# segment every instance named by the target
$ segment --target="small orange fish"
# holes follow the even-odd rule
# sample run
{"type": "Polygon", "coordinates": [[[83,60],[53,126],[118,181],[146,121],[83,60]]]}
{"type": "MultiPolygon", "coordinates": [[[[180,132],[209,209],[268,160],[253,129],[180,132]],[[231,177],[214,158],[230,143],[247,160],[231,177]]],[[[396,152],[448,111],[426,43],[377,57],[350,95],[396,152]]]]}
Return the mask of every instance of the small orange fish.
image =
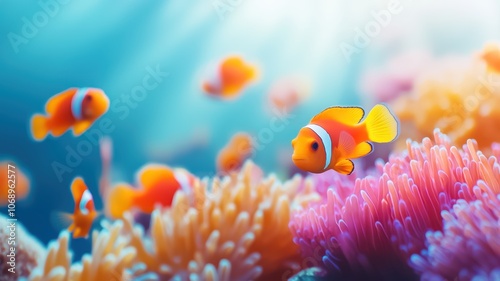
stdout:
{"type": "Polygon", "coordinates": [[[171,205],[175,194],[179,189],[183,190],[188,196],[192,194],[191,190],[197,179],[184,169],[172,169],[167,166],[159,164],[148,164],[141,169],[137,175],[137,182],[139,188],[135,188],[127,184],[119,184],[110,190],[109,196],[107,200],[107,213],[113,218],[119,218],[123,217],[124,212],[136,208],[145,213],[151,213],[154,209],[156,205],[166,206],[167,207],[171,205]]]}
{"type": "Polygon", "coordinates": [[[227,99],[230,98],[235,98],[242,90],[249,83],[257,77],[257,68],[244,62],[242,58],[237,56],[230,56],[222,61],[215,74],[212,78],[204,82],[202,86],[203,90],[210,95],[216,96],[227,99]]]}
{"type": "Polygon", "coordinates": [[[498,73],[500,73],[500,46],[496,45],[491,44],[491,45],[486,46],[482,54],[481,53],[481,58],[486,62],[488,67],[488,71],[498,73]]]}
{"type": "Polygon", "coordinates": [[[387,143],[396,139],[398,135],[398,122],[387,107],[379,103],[371,110],[366,118],[362,121],[364,114],[364,110],[360,107],[331,107],[326,109],[311,119],[310,123],[299,131],[298,135],[292,142],[292,146],[294,150],[292,160],[297,167],[303,170],[314,173],[319,173],[332,169],[342,174],[351,174],[354,169],[354,164],[350,159],[360,158],[370,153],[373,149],[369,141],[379,143],[387,143]]]}
{"type": "Polygon", "coordinates": [[[216,163],[217,169],[221,174],[227,174],[232,171],[240,169],[246,159],[247,159],[251,156],[253,148],[252,142],[252,138],[248,134],[244,133],[238,133],[233,136],[229,142],[219,153],[217,157],[216,163]]]}
{"type": "Polygon", "coordinates": [[[27,176],[21,171],[17,165],[12,162],[7,161],[5,162],[0,162],[0,206],[10,204],[9,199],[13,199],[17,201],[25,198],[29,194],[30,188],[30,182],[27,176]]]}
{"type": "Polygon", "coordinates": [[[57,137],[65,133],[68,129],[72,128],[74,136],[79,136],[91,126],[93,122],[106,113],[109,107],[109,99],[101,89],[91,88],[71,88],[50,98],[46,104],[46,112],[48,116],[37,114],[33,115],[31,122],[31,131],[34,139],[40,141],[44,139],[50,131],[53,136],[57,137]]]}
{"type": "Polygon", "coordinates": [[[73,232],[73,238],[87,238],[91,228],[92,224],[95,219],[99,214],[95,209],[94,202],[92,195],[88,189],[84,181],[81,177],[76,177],[73,181],[71,185],[71,190],[75,205],[73,214],[65,213],[58,213],[65,224],[70,224],[67,231],[73,232]]]}

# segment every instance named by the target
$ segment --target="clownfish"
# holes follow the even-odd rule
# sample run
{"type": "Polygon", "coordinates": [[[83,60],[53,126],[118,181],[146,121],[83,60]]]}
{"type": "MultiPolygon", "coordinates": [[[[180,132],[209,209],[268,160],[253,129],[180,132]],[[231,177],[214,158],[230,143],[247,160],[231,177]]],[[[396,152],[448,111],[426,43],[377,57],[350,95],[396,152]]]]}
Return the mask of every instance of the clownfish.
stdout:
{"type": "Polygon", "coordinates": [[[207,94],[227,99],[236,97],[242,90],[245,86],[255,79],[257,75],[257,71],[256,67],[248,64],[240,57],[236,56],[230,56],[222,61],[212,78],[207,80],[202,85],[203,89],[207,94]]]}
{"type": "Polygon", "coordinates": [[[313,173],[319,173],[332,169],[342,174],[350,175],[354,169],[354,164],[350,159],[360,158],[372,152],[373,146],[368,142],[387,143],[397,139],[399,129],[397,120],[387,107],[381,104],[374,106],[367,116],[363,121],[364,111],[361,107],[331,107],[326,109],[312,118],[309,124],[300,130],[297,137],[292,140],[293,153],[292,160],[297,167],[303,170],[313,173]]]}
{"type": "Polygon", "coordinates": [[[137,181],[138,189],[128,184],[118,184],[110,190],[107,200],[107,212],[110,217],[115,218],[121,218],[126,211],[136,208],[145,213],[151,214],[157,204],[166,207],[171,206],[175,193],[179,190],[183,190],[189,197],[192,193],[192,189],[197,179],[187,171],[183,169],[172,169],[167,166],[159,164],[149,164],[140,169],[137,175],[137,181]]]}
{"type": "Polygon", "coordinates": [[[87,238],[94,220],[100,215],[95,209],[93,197],[84,181],[81,177],[76,177],[71,184],[71,190],[75,205],[73,214],[65,213],[59,213],[60,217],[65,224],[70,224],[67,231],[73,232],[73,238],[87,238]]]}
{"type": "Polygon", "coordinates": [[[68,129],[72,128],[74,136],[79,136],[89,128],[93,123],[97,119],[107,112],[110,103],[108,98],[101,89],[93,88],[71,88],[48,99],[45,108],[48,117],[41,114],[35,114],[31,119],[31,131],[34,139],[40,141],[44,139],[51,132],[53,136],[57,137],[65,133],[68,129]]]}
{"type": "Polygon", "coordinates": [[[0,206],[7,205],[12,202],[12,199],[21,200],[25,198],[29,195],[30,189],[30,180],[22,171],[17,165],[10,161],[0,162],[0,206]]]}
{"type": "Polygon", "coordinates": [[[488,71],[496,73],[500,73],[500,47],[495,45],[488,45],[485,49],[481,55],[481,58],[485,61],[487,65],[488,71]]]}
{"type": "Polygon", "coordinates": [[[236,170],[240,169],[245,161],[251,156],[253,148],[252,142],[252,138],[248,134],[244,133],[238,133],[233,136],[229,142],[219,153],[216,160],[216,164],[218,172],[224,175],[236,170]]]}

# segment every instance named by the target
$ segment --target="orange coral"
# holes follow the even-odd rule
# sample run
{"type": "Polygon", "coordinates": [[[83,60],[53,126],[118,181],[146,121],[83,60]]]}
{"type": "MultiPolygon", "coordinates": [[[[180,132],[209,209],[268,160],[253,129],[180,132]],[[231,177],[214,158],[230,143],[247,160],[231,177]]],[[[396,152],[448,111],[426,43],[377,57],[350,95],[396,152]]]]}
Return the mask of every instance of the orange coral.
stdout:
{"type": "Polygon", "coordinates": [[[72,253],[69,250],[69,233],[66,231],[62,231],[57,241],[51,243],[44,264],[38,266],[31,274],[29,280],[32,281],[79,281],[102,280],[130,280],[131,274],[127,269],[132,269],[132,262],[136,254],[136,250],[128,246],[127,240],[123,240],[119,234],[122,231],[123,225],[122,221],[117,221],[113,224],[104,224],[105,229],[93,232],[92,241],[92,252],[83,256],[81,263],[71,264],[72,253]]]}
{"type": "Polygon", "coordinates": [[[143,237],[142,229],[134,226],[129,215],[125,220],[125,228],[129,230],[131,245],[137,249],[137,261],[145,264],[148,270],[168,278],[176,277],[186,281],[189,276],[198,276],[199,280],[277,280],[288,271],[297,271],[300,257],[297,246],[293,242],[288,226],[291,209],[296,205],[306,205],[313,200],[319,200],[319,196],[308,183],[302,192],[297,192],[303,178],[297,177],[283,185],[272,177],[264,180],[255,176],[257,167],[248,161],[240,174],[228,177],[221,181],[214,178],[210,190],[206,181],[194,187],[194,201],[181,191],[177,192],[171,209],[157,210],[152,215],[150,239],[143,237]]]}
{"type": "Polygon", "coordinates": [[[240,173],[235,173],[222,179],[213,178],[210,185],[207,180],[196,183],[191,194],[187,194],[180,190],[176,192],[171,208],[159,208],[154,211],[151,218],[150,232],[146,235],[142,228],[134,223],[130,213],[126,213],[124,218],[111,224],[105,221],[102,230],[93,232],[92,251],[90,255],[84,255],[81,263],[71,264],[71,254],[68,247],[70,234],[64,230],[57,241],[51,244],[44,265],[40,265],[30,276],[30,281],[44,281],[129,280],[133,277],[138,277],[155,280],[212,280],[228,281],[267,280],[281,280],[283,276],[288,277],[299,270],[300,254],[288,226],[290,215],[293,209],[302,208],[321,199],[314,189],[311,182],[298,176],[284,183],[279,182],[274,176],[263,179],[261,170],[248,160],[240,173]]]}
{"type": "Polygon", "coordinates": [[[500,74],[488,71],[487,63],[477,56],[471,59],[443,61],[439,64],[435,65],[435,69],[424,74],[418,79],[414,90],[410,95],[401,97],[393,103],[393,108],[401,123],[401,133],[398,144],[398,148],[404,148],[406,138],[418,139],[431,136],[434,128],[440,128],[442,132],[448,135],[454,144],[463,144],[470,138],[476,139],[481,149],[489,148],[491,144],[499,139],[489,129],[500,128],[500,74]]]}

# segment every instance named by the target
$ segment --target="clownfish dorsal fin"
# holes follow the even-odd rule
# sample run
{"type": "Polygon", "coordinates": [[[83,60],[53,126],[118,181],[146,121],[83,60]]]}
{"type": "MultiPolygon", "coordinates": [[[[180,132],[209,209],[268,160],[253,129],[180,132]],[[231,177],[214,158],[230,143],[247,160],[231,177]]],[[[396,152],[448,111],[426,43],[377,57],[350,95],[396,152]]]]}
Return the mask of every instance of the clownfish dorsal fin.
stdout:
{"type": "Polygon", "coordinates": [[[146,190],[151,188],[156,185],[159,181],[173,179],[171,180],[175,180],[175,178],[172,171],[166,166],[158,164],[148,164],[141,169],[138,173],[138,181],[141,186],[146,190]]]}
{"type": "Polygon", "coordinates": [[[71,100],[73,96],[77,91],[79,89],[75,88],[71,88],[55,95],[48,100],[46,104],[45,109],[48,114],[54,114],[61,103],[66,99],[71,100]]]}
{"type": "Polygon", "coordinates": [[[338,106],[334,107],[330,107],[324,110],[312,118],[311,122],[322,120],[334,120],[347,125],[354,125],[360,122],[364,115],[364,110],[360,107],[343,107],[338,106]]]}
{"type": "Polygon", "coordinates": [[[71,185],[71,189],[73,197],[73,198],[75,201],[75,203],[79,203],[85,190],[87,190],[87,186],[86,185],[81,177],[76,177],[73,181],[71,185]]]}

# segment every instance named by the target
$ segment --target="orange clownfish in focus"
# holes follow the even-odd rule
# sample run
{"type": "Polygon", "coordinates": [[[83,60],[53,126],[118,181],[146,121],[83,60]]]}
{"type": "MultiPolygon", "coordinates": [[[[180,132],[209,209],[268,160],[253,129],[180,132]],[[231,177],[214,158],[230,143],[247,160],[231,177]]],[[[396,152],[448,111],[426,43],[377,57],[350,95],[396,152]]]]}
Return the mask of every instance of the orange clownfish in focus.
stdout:
{"type": "Polygon", "coordinates": [[[71,88],[50,98],[46,104],[46,110],[47,116],[40,114],[35,114],[31,120],[31,131],[35,140],[40,141],[44,139],[51,132],[53,136],[57,137],[65,133],[68,129],[72,128],[74,136],[79,136],[89,128],[93,123],[97,119],[107,112],[110,103],[108,98],[101,89],[93,88],[71,88]]]}
{"type": "Polygon", "coordinates": [[[203,90],[210,95],[216,96],[222,98],[234,98],[241,92],[244,87],[256,78],[257,74],[257,68],[244,62],[242,58],[237,56],[232,56],[223,60],[218,68],[216,73],[209,80],[204,82],[202,86],[203,90]]]}
{"type": "Polygon", "coordinates": [[[87,238],[91,228],[92,224],[95,219],[99,214],[95,209],[94,202],[92,195],[88,189],[85,183],[81,177],[76,177],[73,181],[71,185],[71,190],[75,205],[73,214],[64,213],[60,213],[63,221],[71,225],[68,227],[68,231],[73,232],[73,238],[87,238]]]}
{"type": "Polygon", "coordinates": [[[224,175],[241,168],[245,160],[246,160],[251,156],[253,148],[252,138],[248,134],[244,133],[236,133],[231,139],[227,145],[223,148],[222,148],[217,157],[216,164],[218,172],[222,173],[224,175]]]}
{"type": "Polygon", "coordinates": [[[488,71],[498,73],[500,73],[500,46],[495,45],[491,44],[491,45],[486,46],[482,54],[481,53],[481,58],[485,61],[487,65],[488,71]]]}
{"type": "Polygon", "coordinates": [[[145,213],[152,213],[156,205],[167,207],[171,206],[175,193],[180,189],[184,191],[188,196],[192,195],[192,189],[197,179],[184,169],[172,169],[167,166],[159,164],[148,164],[141,169],[137,175],[138,189],[126,184],[119,184],[110,190],[107,200],[107,214],[113,218],[121,218],[126,211],[136,208],[145,213]]]}
{"type": "Polygon", "coordinates": [[[292,160],[297,167],[303,170],[313,173],[321,173],[327,170],[332,169],[342,174],[350,175],[354,169],[354,164],[350,159],[360,158],[368,154],[373,150],[372,145],[368,142],[387,143],[396,139],[398,135],[398,123],[396,119],[385,105],[378,104],[371,110],[366,118],[362,121],[364,114],[364,110],[359,107],[330,107],[313,117],[309,124],[301,129],[298,135],[292,142],[292,146],[294,150],[292,160]]]}

